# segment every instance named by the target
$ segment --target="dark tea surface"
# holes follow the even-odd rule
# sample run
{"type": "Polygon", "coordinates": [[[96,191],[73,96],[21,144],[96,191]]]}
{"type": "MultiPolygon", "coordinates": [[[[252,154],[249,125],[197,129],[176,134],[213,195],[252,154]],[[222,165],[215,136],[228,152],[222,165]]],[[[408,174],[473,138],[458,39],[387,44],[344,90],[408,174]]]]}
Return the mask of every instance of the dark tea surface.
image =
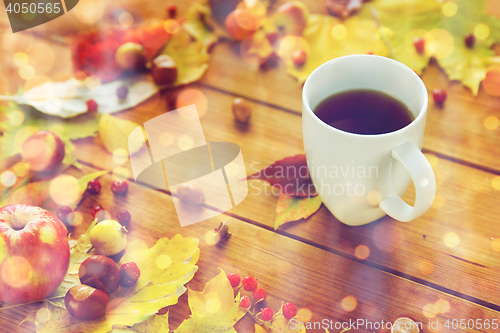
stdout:
{"type": "Polygon", "coordinates": [[[324,100],[315,108],[314,112],[322,121],[331,126],[344,131],[359,134],[366,134],[364,135],[389,133],[400,129],[406,126],[412,122],[414,118],[406,105],[397,99],[384,93],[378,91],[361,89],[363,90],[352,90],[339,93],[328,97],[324,100]]]}

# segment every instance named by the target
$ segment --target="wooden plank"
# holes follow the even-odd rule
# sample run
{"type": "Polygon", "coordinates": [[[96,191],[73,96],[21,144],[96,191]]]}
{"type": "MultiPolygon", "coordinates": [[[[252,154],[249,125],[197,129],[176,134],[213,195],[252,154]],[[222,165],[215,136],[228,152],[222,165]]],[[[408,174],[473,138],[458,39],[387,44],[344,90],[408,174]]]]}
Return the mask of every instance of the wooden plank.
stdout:
{"type": "MultiPolygon", "coordinates": [[[[469,302],[434,289],[379,270],[369,266],[233,218],[224,216],[232,234],[229,240],[216,246],[210,246],[204,240],[204,236],[220,223],[219,217],[183,228],[179,226],[171,196],[156,191],[141,189],[131,182],[128,196],[116,197],[110,194],[109,188],[113,177],[107,175],[100,178],[102,189],[99,195],[86,195],[78,209],[83,215],[86,226],[91,221],[90,210],[99,203],[108,209],[113,217],[119,209],[127,209],[132,215],[130,238],[141,238],[151,245],[160,237],[172,237],[177,234],[199,238],[201,253],[198,272],[188,286],[196,290],[201,290],[206,282],[218,273],[218,266],[228,273],[234,271],[242,275],[252,274],[269,293],[264,305],[277,309],[283,301],[291,301],[299,307],[308,309],[312,312],[311,322],[321,322],[326,319],[334,323],[362,319],[374,322],[389,321],[401,316],[410,316],[426,325],[428,320],[423,311],[425,305],[432,312],[437,301],[446,301],[450,310],[431,317],[441,323],[440,332],[454,331],[443,328],[447,319],[492,319],[500,317],[497,311],[469,302]],[[354,310],[346,311],[342,306],[342,300],[348,296],[354,297],[358,303],[354,310]]],[[[178,305],[170,307],[170,318],[171,328],[177,327],[188,315],[187,298],[183,296],[178,305]]],[[[246,317],[238,326],[238,332],[252,332],[253,321],[246,317]]],[[[9,326],[5,319],[0,316],[0,331],[9,326]]],[[[20,321],[26,310],[14,308],[19,315],[14,319],[20,321]]],[[[374,330],[361,329],[357,332],[373,332],[374,330]]],[[[91,172],[90,168],[84,168],[85,173],[91,172]]],[[[8,315],[9,320],[13,320],[15,315],[8,315]]],[[[330,332],[340,332],[333,327],[330,332]]],[[[80,172],[70,172],[76,176],[80,172]]]]}
{"type": "MultiPolygon", "coordinates": [[[[421,218],[409,223],[399,223],[387,217],[378,222],[360,227],[349,227],[339,222],[324,208],[306,222],[298,222],[282,227],[279,231],[308,242],[355,259],[354,250],[359,245],[367,245],[371,255],[366,260],[372,264],[397,274],[427,281],[455,292],[465,294],[487,302],[497,303],[495,296],[489,291],[500,277],[500,261],[493,247],[496,243],[495,239],[500,236],[500,226],[493,222],[500,213],[500,209],[496,203],[500,195],[491,185],[493,174],[430,155],[429,159],[435,166],[438,198],[434,207],[421,218]],[[454,232],[460,239],[459,244],[452,248],[446,246],[443,238],[449,232],[454,232]],[[449,279],[451,273],[455,278],[449,279]]],[[[247,174],[251,174],[284,157],[303,153],[301,134],[301,120],[298,115],[270,108],[258,103],[253,103],[253,117],[248,129],[235,126],[230,110],[231,96],[204,88],[200,88],[207,98],[209,103],[208,112],[201,118],[207,141],[223,141],[234,142],[241,147],[247,174]]],[[[272,230],[274,223],[277,196],[272,194],[272,188],[257,180],[252,180],[249,184],[249,196],[229,213],[272,230]]],[[[97,138],[77,142],[77,152],[78,159],[105,169],[114,169],[117,165],[109,154],[101,148],[97,138]]],[[[140,123],[164,111],[164,97],[150,107],[142,106],[143,112],[128,111],[121,113],[120,117],[132,119],[140,123]]],[[[413,193],[409,191],[406,199],[411,199],[413,193]]]]}

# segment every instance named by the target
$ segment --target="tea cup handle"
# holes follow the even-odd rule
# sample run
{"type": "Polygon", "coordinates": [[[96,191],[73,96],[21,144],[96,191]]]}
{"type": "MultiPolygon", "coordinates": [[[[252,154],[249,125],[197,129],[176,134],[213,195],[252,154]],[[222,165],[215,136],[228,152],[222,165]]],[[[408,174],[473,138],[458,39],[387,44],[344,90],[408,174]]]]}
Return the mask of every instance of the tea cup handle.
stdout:
{"type": "Polygon", "coordinates": [[[391,154],[392,159],[379,178],[379,188],[382,198],[379,207],[387,214],[395,219],[403,222],[407,222],[416,219],[425,213],[431,206],[434,200],[436,189],[436,181],[434,173],[430,164],[420,150],[410,142],[408,141],[392,149],[391,154]],[[392,182],[392,169],[393,159],[402,163],[407,170],[414,184],[416,193],[414,206],[413,207],[404,202],[395,191],[392,182]]]}

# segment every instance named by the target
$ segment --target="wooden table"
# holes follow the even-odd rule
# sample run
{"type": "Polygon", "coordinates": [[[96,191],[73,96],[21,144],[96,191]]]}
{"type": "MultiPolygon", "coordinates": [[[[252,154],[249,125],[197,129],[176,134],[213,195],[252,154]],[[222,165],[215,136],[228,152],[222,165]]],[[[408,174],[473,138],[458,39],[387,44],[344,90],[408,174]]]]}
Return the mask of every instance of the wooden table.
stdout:
{"type": "MultiPolygon", "coordinates": [[[[206,282],[217,274],[217,267],[242,275],[253,274],[268,292],[267,305],[278,310],[282,301],[289,301],[312,312],[311,322],[330,321],[334,324],[362,319],[373,322],[390,321],[402,316],[409,316],[424,324],[424,332],[499,331],[492,329],[455,329],[443,327],[448,320],[500,321],[500,241],[500,192],[492,186],[492,180],[500,176],[500,138],[497,130],[487,130],[483,123],[487,116],[498,116],[500,98],[488,95],[482,87],[476,98],[458,82],[450,82],[437,65],[432,63],[421,76],[430,92],[436,88],[445,88],[449,98],[441,109],[430,100],[423,151],[433,166],[437,180],[437,197],[432,209],[412,223],[400,223],[388,217],[364,226],[352,227],[342,224],[324,207],[309,219],[286,225],[275,231],[273,227],[277,197],[257,193],[267,185],[257,181],[246,199],[238,206],[222,215],[232,234],[229,240],[217,246],[209,246],[204,241],[204,234],[221,223],[219,218],[180,228],[170,193],[139,188],[131,179],[129,194],[122,199],[103,192],[96,196],[87,196],[78,208],[89,225],[91,208],[100,203],[113,213],[126,208],[132,215],[132,231],[151,245],[160,237],[171,237],[178,233],[200,239],[199,269],[189,286],[200,291],[206,282]],[[361,244],[369,248],[369,257],[360,260],[355,251],[361,244]],[[428,328],[429,321],[439,322],[439,330],[428,328]],[[357,301],[355,308],[346,310],[345,302],[357,301]]],[[[251,173],[251,163],[259,162],[262,167],[288,156],[303,153],[301,126],[301,86],[285,73],[283,65],[264,71],[243,61],[236,51],[236,45],[224,41],[213,48],[208,71],[200,81],[187,87],[201,91],[208,99],[208,111],[201,121],[207,140],[234,142],[241,147],[247,171],[251,173]],[[235,125],[230,106],[235,97],[246,97],[254,108],[251,123],[245,131],[235,125]]],[[[20,79],[13,61],[13,54],[47,48],[57,55],[40,73],[48,78],[72,74],[70,51],[63,45],[46,38],[66,24],[69,31],[81,29],[68,15],[66,19],[29,31],[12,35],[6,26],[2,38],[0,89],[14,92],[26,82],[20,79]]],[[[69,173],[77,175],[103,169],[112,170],[119,166],[104,149],[97,137],[75,141],[77,157],[83,166],[82,171],[71,169],[69,173]]],[[[33,332],[35,327],[29,323],[18,325],[34,305],[13,307],[4,304],[0,311],[0,332],[33,332]]],[[[118,113],[118,117],[142,123],[166,111],[166,96],[170,92],[163,92],[134,109],[118,113]]],[[[170,328],[175,328],[189,316],[186,293],[170,311],[170,328]]],[[[151,18],[164,18],[163,2],[160,11],[139,1],[125,1],[123,6],[151,18]]],[[[247,316],[236,325],[237,332],[253,332],[253,320],[247,316]]],[[[314,13],[324,11],[321,0],[303,0],[314,13]]],[[[114,177],[107,175],[100,178],[104,188],[109,186],[114,177]]],[[[177,0],[182,17],[190,2],[177,0]]],[[[307,332],[324,332],[324,329],[312,329],[307,332]]],[[[378,331],[358,329],[359,333],[378,331]]],[[[341,332],[332,326],[330,332],[341,332]]],[[[411,188],[406,197],[413,197],[411,188]]],[[[130,170],[130,162],[123,165],[130,170]]]]}

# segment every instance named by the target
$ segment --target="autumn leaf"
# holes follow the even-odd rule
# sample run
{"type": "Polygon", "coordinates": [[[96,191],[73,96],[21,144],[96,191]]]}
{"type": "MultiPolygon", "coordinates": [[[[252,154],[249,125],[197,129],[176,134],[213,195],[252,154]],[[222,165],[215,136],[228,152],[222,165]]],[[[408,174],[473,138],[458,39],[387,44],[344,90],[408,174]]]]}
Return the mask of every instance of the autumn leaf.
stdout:
{"type": "Polygon", "coordinates": [[[173,84],[163,86],[160,88],[183,85],[196,81],[201,78],[208,68],[208,62],[209,58],[207,40],[196,40],[192,41],[191,35],[186,30],[182,29],[173,35],[168,43],[162,52],[172,57],[176,63],[178,72],[177,79],[173,84]]]}
{"type": "Polygon", "coordinates": [[[119,264],[130,262],[135,262],[141,271],[141,276],[135,285],[127,288],[121,287],[110,295],[110,299],[105,315],[97,320],[89,321],[81,321],[71,316],[67,310],[56,309],[52,312],[52,316],[43,327],[37,328],[37,332],[66,332],[70,331],[81,332],[106,333],[110,331],[115,327],[131,326],[149,319],[157,313],[160,309],[177,303],[178,298],[186,291],[184,284],[191,280],[197,270],[196,262],[199,258],[198,240],[191,237],[184,238],[180,235],[176,235],[172,239],[164,238],[159,239],[155,245],[148,249],[146,244],[140,240],[135,240],[129,243],[126,251],[119,264]]]}
{"type": "Polygon", "coordinates": [[[109,172],[105,170],[88,174],[78,179],[68,175],[61,175],[51,180],[38,182],[29,183],[19,188],[6,198],[0,204],[2,206],[22,203],[42,207],[49,210],[55,210],[62,204],[59,202],[55,202],[52,196],[57,195],[67,201],[63,203],[74,208],[87,188],[87,184],[90,180],[95,179],[109,172]]]}
{"type": "Polygon", "coordinates": [[[198,41],[202,43],[207,50],[217,41],[217,36],[207,24],[205,20],[206,18],[210,18],[212,10],[209,5],[207,0],[196,2],[191,5],[186,13],[184,22],[182,26],[190,35],[198,41]]]}
{"type": "Polygon", "coordinates": [[[191,332],[202,333],[227,333],[231,332],[236,333],[234,326],[238,320],[242,318],[246,312],[239,305],[239,293],[235,299],[233,289],[224,271],[220,268],[220,273],[206,284],[203,292],[198,292],[188,289],[188,301],[191,312],[191,317],[183,322],[175,331],[177,333],[187,333],[191,332]]]}
{"type": "Polygon", "coordinates": [[[282,193],[279,198],[276,209],[276,215],[275,222],[274,226],[275,230],[280,226],[288,222],[296,221],[301,219],[305,219],[309,217],[315,213],[320,207],[322,203],[320,196],[306,198],[292,197],[282,193]]]}
{"type": "Polygon", "coordinates": [[[164,315],[154,315],[149,319],[140,323],[136,324],[131,327],[116,328],[111,330],[109,333],[148,333],[152,332],[157,333],[169,333],[168,313],[164,315]]]}
{"type": "Polygon", "coordinates": [[[438,63],[451,80],[459,80],[476,95],[481,81],[485,78],[487,70],[494,64],[495,53],[491,49],[492,43],[500,41],[500,20],[488,14],[485,7],[486,0],[453,2],[443,2],[432,0],[375,0],[361,7],[358,13],[344,20],[319,14],[311,15],[303,36],[286,36],[281,39],[279,54],[288,66],[288,73],[302,83],[315,68],[327,61],[340,56],[370,52],[374,54],[391,57],[405,64],[419,73],[427,66],[431,57],[435,57],[438,63]],[[286,60],[298,46],[304,48],[308,56],[307,62],[302,67],[297,67],[291,62],[286,60]],[[414,37],[424,38],[426,42],[424,54],[418,53],[413,44],[414,37]],[[464,36],[468,33],[475,33],[476,41],[474,48],[468,48],[464,42],[464,36]]]}
{"type": "Polygon", "coordinates": [[[99,136],[104,146],[109,153],[114,153],[119,149],[131,155],[137,152],[144,146],[144,142],[131,141],[130,152],[129,149],[129,144],[128,137],[133,130],[140,126],[140,125],[132,121],[123,119],[110,115],[105,114],[101,116],[99,124],[99,131],[98,129],[99,136]]]}
{"type": "Polygon", "coordinates": [[[288,157],[278,161],[258,172],[247,177],[247,179],[258,179],[266,181],[273,186],[277,187],[285,194],[291,196],[308,197],[317,195],[317,191],[312,183],[307,165],[306,158],[304,154],[288,157]]]}
{"type": "Polygon", "coordinates": [[[275,314],[271,322],[264,325],[255,324],[255,333],[306,333],[305,325],[296,317],[293,322],[283,316],[282,306],[279,311],[275,314]]]}

